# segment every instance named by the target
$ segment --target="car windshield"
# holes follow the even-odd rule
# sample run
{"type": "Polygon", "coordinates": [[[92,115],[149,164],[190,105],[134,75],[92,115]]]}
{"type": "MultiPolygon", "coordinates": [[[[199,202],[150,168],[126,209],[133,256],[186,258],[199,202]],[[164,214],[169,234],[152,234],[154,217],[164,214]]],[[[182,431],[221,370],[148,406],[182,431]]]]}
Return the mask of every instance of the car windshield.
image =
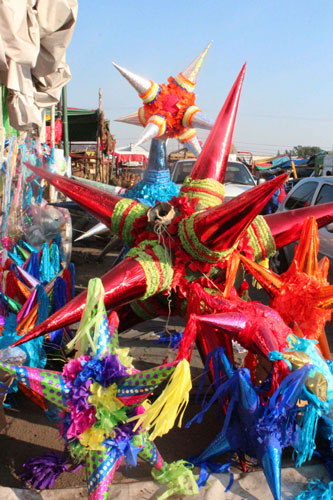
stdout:
{"type": "Polygon", "coordinates": [[[190,175],[192,170],[194,166],[195,160],[180,162],[176,165],[176,169],[174,172],[172,179],[175,184],[183,184],[184,181],[186,177],[190,175]]]}
{"type": "MultiPolygon", "coordinates": [[[[228,162],[226,172],[225,179],[224,183],[228,183],[248,185],[252,186],[256,184],[255,183],[247,168],[243,164],[234,162],[228,162]]],[[[176,165],[176,169],[173,174],[172,179],[176,184],[183,184],[186,177],[190,175],[194,166],[195,160],[191,160],[189,161],[184,161],[180,162],[176,165]]]]}
{"type": "Polygon", "coordinates": [[[240,184],[247,185],[255,185],[255,183],[247,168],[243,164],[234,162],[228,162],[224,183],[240,184]]]}

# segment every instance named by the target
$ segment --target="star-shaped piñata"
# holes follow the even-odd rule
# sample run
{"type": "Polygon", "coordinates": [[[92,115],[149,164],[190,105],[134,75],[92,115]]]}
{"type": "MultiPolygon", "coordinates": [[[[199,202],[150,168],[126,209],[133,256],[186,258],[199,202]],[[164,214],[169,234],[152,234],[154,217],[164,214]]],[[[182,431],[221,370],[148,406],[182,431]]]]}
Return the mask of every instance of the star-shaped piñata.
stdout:
{"type": "Polygon", "coordinates": [[[176,138],[198,157],[201,149],[196,133],[195,127],[211,129],[213,125],[202,113],[200,109],[195,105],[195,95],[194,91],[198,74],[211,44],[210,43],[183,73],[179,73],[176,78],[170,77],[167,85],[159,84],[144,77],[135,74],[128,70],[113,63],[117,70],[122,74],[138,93],[143,102],[143,106],[136,112],[118,119],[118,121],[145,127],[143,133],[136,145],[156,137],[167,138],[176,138]]]}
{"type": "MultiPolygon", "coordinates": [[[[228,452],[237,452],[257,459],[263,470],[273,496],[275,500],[281,500],[281,459],[283,448],[293,445],[297,436],[297,419],[298,410],[296,403],[303,390],[305,380],[312,366],[307,364],[284,379],[266,406],[262,404],[256,390],[252,384],[248,369],[234,369],[222,351],[218,350],[214,354],[223,367],[222,371],[227,380],[218,387],[210,401],[206,403],[202,411],[187,424],[187,427],[194,421],[202,422],[203,415],[213,403],[228,398],[227,412],[224,418],[223,428],[211,444],[200,454],[192,460],[194,464],[199,465],[228,452]]],[[[216,359],[212,362],[216,365],[216,359]]]]}
{"type": "Polygon", "coordinates": [[[293,334],[288,337],[288,348],[282,352],[275,351],[270,354],[270,359],[275,362],[277,360],[284,360],[292,371],[296,370],[307,365],[313,365],[305,381],[305,386],[300,398],[303,402],[307,401],[307,405],[303,407],[303,413],[302,417],[299,421],[301,431],[295,444],[296,458],[296,466],[301,466],[305,460],[310,460],[316,447],[317,425],[320,435],[324,438],[332,442],[333,430],[333,420],[332,416],[333,406],[333,378],[332,369],[329,362],[326,361],[317,346],[317,341],[305,338],[299,338],[293,334]]]}
{"type": "MultiPolygon", "coordinates": [[[[127,349],[119,349],[117,332],[118,318],[114,312],[108,323],[104,303],[104,292],[100,279],[93,279],[89,283],[87,303],[77,335],[67,347],[77,347],[79,357],[66,363],[62,373],[23,366],[19,367],[0,362],[0,368],[13,376],[21,383],[62,410],[60,430],[69,451],[73,458],[85,460],[89,495],[90,500],[107,500],[114,473],[124,458],[129,465],[136,465],[137,454],[161,472],[161,482],[168,470],[168,466],[163,460],[148,434],[147,430],[151,425],[155,426],[152,437],[164,434],[172,426],[179,411],[179,403],[186,406],[191,385],[188,365],[181,366],[177,361],[140,372],[134,368],[127,349]],[[153,405],[149,407],[145,401],[152,392],[172,374],[173,378],[153,405]],[[141,425],[144,420],[145,428],[141,425]]],[[[198,491],[191,471],[182,464],[175,463],[172,468],[179,470],[178,477],[182,477],[187,487],[191,483],[194,492],[198,491]]]]}
{"type": "MultiPolygon", "coordinates": [[[[45,178],[60,191],[83,207],[112,230],[131,249],[125,259],[103,276],[102,280],[105,291],[105,308],[117,308],[122,329],[146,319],[158,316],[163,312],[168,315],[170,301],[173,314],[186,316],[187,301],[193,286],[198,284],[209,289],[223,289],[228,262],[236,249],[251,259],[259,262],[273,255],[276,249],[298,239],[305,216],[314,215],[321,227],[333,220],[333,203],[300,209],[286,213],[278,213],[262,217],[258,215],[265,204],[287,177],[283,175],[255,187],[224,203],[224,179],[245,68],[244,66],[231,90],[190,176],[186,178],[178,196],[167,202],[150,207],[131,199],[126,199],[36,167],[28,165],[35,174],[45,178]]],[[[83,292],[20,339],[15,345],[79,321],[85,305],[87,292],[83,292]]],[[[199,346],[204,358],[207,352],[204,342],[198,338],[199,346]]]]}
{"type": "Polygon", "coordinates": [[[263,394],[266,397],[276,390],[278,385],[289,372],[287,364],[282,360],[273,364],[268,362],[269,356],[272,350],[280,352],[285,350],[288,345],[288,336],[293,333],[275,310],[263,304],[253,301],[247,302],[236,296],[225,299],[221,293],[206,290],[197,283],[192,288],[188,306],[190,313],[180,345],[177,359],[190,359],[195,339],[199,346],[207,344],[209,348],[207,352],[221,345],[225,348],[229,358],[233,360],[232,353],[231,339],[235,340],[249,352],[245,360],[246,366],[251,369],[252,380],[258,382],[264,380],[262,373],[259,381],[256,371],[259,359],[260,368],[265,370],[265,375],[269,375],[269,384],[263,394]],[[197,315],[192,311],[197,310],[197,315]]]}
{"type": "Polygon", "coordinates": [[[329,261],[326,256],[318,262],[318,254],[319,244],[318,227],[314,217],[309,217],[304,223],[299,242],[296,248],[294,258],[288,270],[280,276],[241,255],[241,260],[244,265],[271,297],[270,306],[279,313],[287,325],[292,327],[295,323],[305,337],[318,340],[320,348],[326,359],[331,359],[330,351],[324,329],[326,322],[330,320],[333,307],[333,287],[327,280],[329,265],[329,261]]]}

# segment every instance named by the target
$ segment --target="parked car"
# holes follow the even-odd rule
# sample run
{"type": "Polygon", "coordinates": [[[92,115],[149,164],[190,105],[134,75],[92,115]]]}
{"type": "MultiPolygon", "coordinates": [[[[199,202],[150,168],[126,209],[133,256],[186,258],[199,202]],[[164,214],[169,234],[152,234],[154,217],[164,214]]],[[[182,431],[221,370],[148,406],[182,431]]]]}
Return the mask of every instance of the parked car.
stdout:
{"type": "MultiPolygon", "coordinates": [[[[328,203],[333,201],[333,177],[328,176],[324,177],[310,177],[300,180],[297,184],[287,195],[279,207],[278,211],[292,210],[314,205],[328,203]]],[[[319,229],[320,244],[319,249],[320,258],[325,254],[330,260],[330,282],[333,282],[333,222],[319,229]]],[[[279,250],[280,271],[283,272],[289,267],[294,255],[294,244],[291,244],[279,250]]]]}
{"type": "MultiPolygon", "coordinates": [[[[225,201],[230,199],[255,186],[256,184],[255,180],[246,166],[240,162],[232,161],[228,161],[224,182],[225,186],[225,201]]],[[[186,177],[190,175],[194,166],[196,159],[191,159],[189,160],[179,160],[175,163],[171,173],[171,180],[178,185],[182,185],[186,177]]]]}

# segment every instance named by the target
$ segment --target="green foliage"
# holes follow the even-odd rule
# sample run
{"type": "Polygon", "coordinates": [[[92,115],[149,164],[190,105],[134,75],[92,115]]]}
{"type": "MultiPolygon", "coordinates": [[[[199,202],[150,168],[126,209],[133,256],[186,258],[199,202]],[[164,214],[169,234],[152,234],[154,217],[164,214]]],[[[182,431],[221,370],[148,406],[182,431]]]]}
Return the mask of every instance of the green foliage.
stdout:
{"type": "Polygon", "coordinates": [[[295,146],[292,150],[286,150],[285,153],[289,156],[293,156],[299,158],[305,158],[324,151],[322,148],[315,146],[305,146],[297,145],[299,146],[295,146]]]}

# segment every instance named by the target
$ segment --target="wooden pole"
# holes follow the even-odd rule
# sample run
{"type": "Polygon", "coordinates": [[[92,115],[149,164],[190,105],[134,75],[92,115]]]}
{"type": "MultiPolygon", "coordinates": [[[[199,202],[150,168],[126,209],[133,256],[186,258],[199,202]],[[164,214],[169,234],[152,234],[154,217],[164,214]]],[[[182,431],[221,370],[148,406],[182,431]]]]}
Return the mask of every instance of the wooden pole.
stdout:
{"type": "Polygon", "coordinates": [[[293,160],[291,160],[291,165],[293,170],[294,178],[296,179],[298,178],[296,169],[295,164],[293,160]]]}

